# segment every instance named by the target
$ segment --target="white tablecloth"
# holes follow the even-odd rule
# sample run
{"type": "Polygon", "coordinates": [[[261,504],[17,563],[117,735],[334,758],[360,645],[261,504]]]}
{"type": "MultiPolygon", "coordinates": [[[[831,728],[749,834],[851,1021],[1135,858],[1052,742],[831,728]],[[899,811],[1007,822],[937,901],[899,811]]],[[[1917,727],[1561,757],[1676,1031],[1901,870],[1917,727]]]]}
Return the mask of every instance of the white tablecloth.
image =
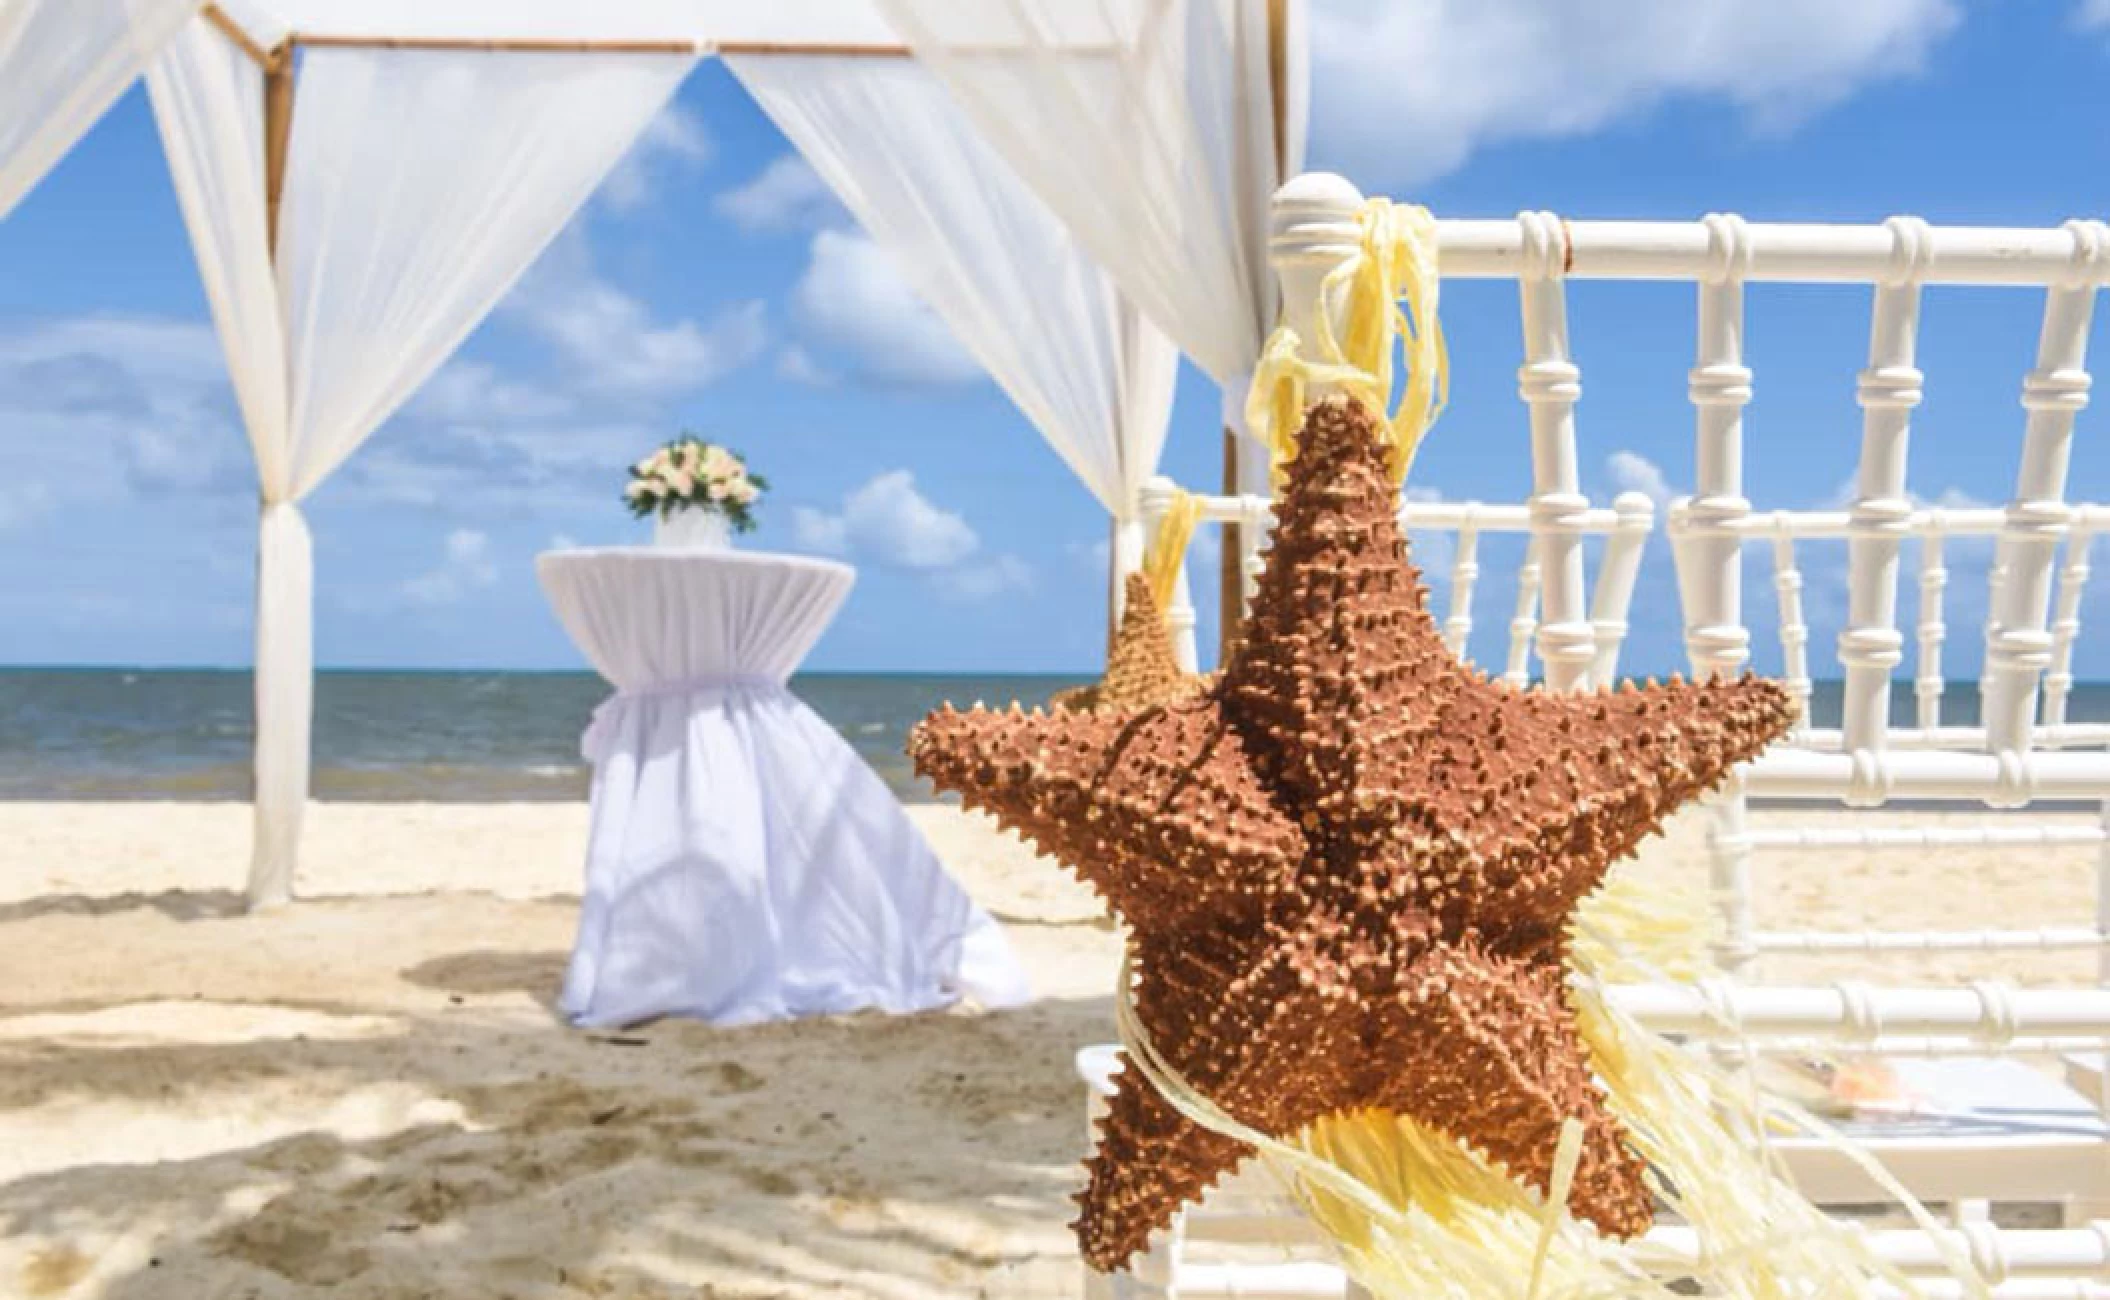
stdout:
{"type": "Polygon", "coordinates": [[[560,1005],[580,1025],[612,1025],[675,1013],[727,1024],[869,1008],[908,1013],[944,1005],[964,994],[993,1007],[1026,1000],[1024,978],[999,928],[948,875],[878,775],[784,683],[827,626],[855,579],[850,567],[821,560],[755,553],[612,548],[545,553],[536,566],[544,588],[573,640],[618,692],[598,709],[581,746],[594,767],[591,829],[581,922],[560,1005]]]}

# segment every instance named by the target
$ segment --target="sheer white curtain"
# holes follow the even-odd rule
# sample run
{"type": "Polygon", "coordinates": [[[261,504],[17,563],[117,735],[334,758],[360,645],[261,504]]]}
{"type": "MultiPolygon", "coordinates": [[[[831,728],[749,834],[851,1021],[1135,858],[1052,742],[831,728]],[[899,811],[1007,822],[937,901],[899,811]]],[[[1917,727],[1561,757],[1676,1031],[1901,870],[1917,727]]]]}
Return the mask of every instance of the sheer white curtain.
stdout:
{"type": "Polygon", "coordinates": [[[1134,518],[1138,490],[1157,467],[1171,410],[1179,353],[1124,299],[1056,216],[985,141],[931,72],[909,59],[753,55],[726,57],[730,68],[906,277],[1125,530],[1123,545],[1141,562],[1134,518]]]}
{"type": "MultiPolygon", "coordinates": [[[[1149,317],[1223,387],[1223,424],[1244,431],[1243,404],[1254,364],[1275,319],[1275,289],[1266,254],[1269,196],[1303,165],[1308,99],[1305,0],[1272,0],[1280,14],[1284,80],[1278,124],[1272,73],[1269,0],[983,0],[873,0],[913,49],[957,97],[977,126],[1149,317]]],[[[1253,438],[1238,438],[1240,487],[1266,491],[1268,454],[1253,438]]],[[[1259,529],[1244,529],[1240,549],[1248,556],[1261,544],[1259,529]]]]}
{"type": "Polygon", "coordinates": [[[695,60],[687,54],[607,54],[321,48],[304,52],[299,66],[275,264],[266,223],[261,71],[229,41],[200,19],[179,34],[150,72],[149,86],[171,170],[257,463],[261,499],[256,656],[256,828],[249,896],[260,905],[289,898],[308,783],[312,676],[312,563],[308,530],[298,505],[448,357],[568,220],[672,94],[695,60]]]}
{"type": "Polygon", "coordinates": [[[165,42],[199,6],[200,0],[0,0],[0,218],[4,216],[100,117],[140,73],[165,42]]]}
{"type": "MultiPolygon", "coordinates": [[[[917,55],[953,93],[978,128],[1132,298],[1211,376],[1228,385],[1250,372],[1273,320],[1273,291],[1266,253],[1268,200],[1279,179],[1269,57],[1268,0],[1105,0],[1084,6],[1071,0],[877,0],[917,55]]],[[[1302,5],[1287,3],[1286,173],[1301,167],[1304,127],[1302,5]]]]}

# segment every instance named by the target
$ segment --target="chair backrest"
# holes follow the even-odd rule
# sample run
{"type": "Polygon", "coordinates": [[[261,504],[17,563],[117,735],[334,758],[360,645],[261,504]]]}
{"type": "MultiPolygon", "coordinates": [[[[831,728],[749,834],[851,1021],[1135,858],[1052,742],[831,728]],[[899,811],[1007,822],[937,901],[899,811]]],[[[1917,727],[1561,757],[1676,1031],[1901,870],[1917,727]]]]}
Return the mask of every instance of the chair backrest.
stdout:
{"type": "MultiPolygon", "coordinates": [[[[1721,214],[1690,222],[1570,222],[1542,211],[1507,219],[1438,221],[1442,275],[1518,281],[1524,346],[1518,389],[1530,412],[1532,483],[1528,501],[1512,505],[1405,504],[1405,522],[1455,536],[1446,631],[1464,653],[1483,534],[1514,530],[1528,535],[1504,675],[1527,681],[1534,651],[1548,689],[1574,689],[1612,680],[1650,518],[1645,497],[1594,509],[1579,485],[1575,411],[1582,377],[1569,352],[1567,281],[1687,281],[1697,286],[1697,348],[1687,387],[1695,413],[1694,491],[1668,511],[1687,657],[1696,675],[1742,672],[1757,634],[1779,639],[1785,679],[1806,705],[1797,735],[1735,778],[1714,808],[1711,847],[1715,891],[1725,910],[1724,965],[1738,971],[1761,951],[2093,948],[2110,953],[2110,840],[2101,824],[1981,817],[1972,826],[1887,825],[1873,817],[1796,826],[1773,813],[1755,830],[1744,815],[1750,803],[1875,809],[1905,801],[2015,810],[2110,801],[2110,725],[2069,720],[2090,540],[2110,524],[2110,508],[2069,497],[2069,447],[2091,383],[2085,359],[2097,289],[2110,281],[2110,225],[2084,220],[2044,229],[1937,228],[1910,216],[1871,225],[1760,224],[1721,214]],[[2030,930],[1760,936],[1752,923],[1750,857],[1757,850],[1832,846],[1913,848],[2092,844],[2102,850],[2102,903],[2092,923],[2030,930]],[[1744,414],[1754,383],[1743,353],[1746,284],[1868,284],[1874,293],[1867,364],[1854,387],[1863,431],[1851,500],[1842,508],[1770,508],[1745,499],[1744,414]],[[1905,487],[1911,422],[1924,387],[1916,353],[1924,286],[2035,288],[2046,296],[2035,364],[2022,378],[2019,452],[2009,504],[1988,509],[1918,504],[1905,487]],[[1944,673],[1946,557],[1968,538],[1992,540],[1983,672],[1966,701],[1944,673]],[[1832,654],[1839,676],[1838,725],[1814,726],[1808,706],[1825,674],[1804,613],[1802,563],[1810,548],[1841,544],[1847,552],[1847,611],[1832,654]],[[1778,624],[1755,634],[1742,596],[1748,548],[1771,550],[1778,624]],[[1901,562],[1908,538],[1917,541],[1919,600],[1909,632],[1900,623],[1901,562]],[[1916,649],[1906,723],[1893,723],[1893,687],[1910,645],[1916,649]],[[1585,587],[1584,541],[1609,533],[1594,599],[1585,587]]],[[[1272,249],[1292,325],[1326,309],[1322,280],[1354,252],[1359,193],[1337,176],[1298,176],[1277,195],[1272,249]]],[[[1204,518],[1241,525],[1249,594],[1269,505],[1262,497],[1206,499],[1204,518]]],[[[1146,518],[1170,499],[1162,480],[1144,493],[1146,518]]],[[[1191,607],[1176,607],[1192,664],[1191,607]]]]}
{"type": "MultiPolygon", "coordinates": [[[[1751,858],[1757,850],[1974,848],[2105,842],[2102,826],[1982,815],[1969,827],[1886,824],[1879,815],[1799,826],[1788,813],[1751,827],[1745,808],[1763,802],[1879,809],[1902,800],[2012,810],[2110,797],[2110,729],[2066,721],[2089,543],[2110,512],[2067,499],[2068,451],[2090,381],[2085,362],[2095,296],[2110,273],[2110,227],[2082,220],[2043,230],[1938,229],[1906,216],[1874,226],[1759,225],[1714,215],[1690,229],[1618,222],[1574,228],[1573,274],[1673,274],[1698,282],[1698,349],[1688,388],[1696,411],[1695,492],[1669,511],[1689,658],[1696,673],[1740,671],[1753,638],[1741,591],[1746,546],[1758,542],[1771,550],[1782,665],[1805,710],[1798,733],[1735,781],[1715,809],[1709,848],[1725,925],[1724,964],[1737,971],[1763,953],[1980,951],[2087,947],[2105,951],[2110,922],[2100,903],[2092,923],[2027,929],[1953,931],[1759,932],[1753,924],[1751,858]],[[1765,509],[1745,500],[1742,414],[1754,388],[1742,355],[1745,284],[1753,281],[1863,283],[1873,286],[1868,362],[1855,384],[1863,431],[1851,501],[1842,509],[1765,509]],[[2009,505],[1949,510],[1916,503],[1905,489],[1911,421],[1924,389],[1916,354],[1924,285],[2038,287],[2046,296],[2035,366],[2022,377],[2023,432],[2009,505]],[[1943,671],[1948,543],[1968,537],[1992,539],[1983,671],[1974,698],[1958,709],[1943,671]],[[1837,726],[1814,725],[1812,656],[1798,549],[1844,543],[1848,605],[1833,653],[1840,681],[1837,726]],[[1918,541],[1918,607],[1909,638],[1899,615],[1905,540],[1918,541]],[[1909,641],[1916,647],[1908,725],[1897,725],[1892,689],[1909,641]]],[[[2110,870],[2102,871],[2100,897],[2110,902],[2110,870]]]]}
{"type": "MultiPolygon", "coordinates": [[[[1448,589],[1440,615],[1447,645],[1462,658],[1470,659],[1470,636],[1476,623],[1475,596],[1481,593],[1481,540],[1488,535],[1522,535],[1530,539],[1519,564],[1501,676],[1519,686],[1533,680],[1546,574],[1530,503],[1406,501],[1399,518],[1410,533],[1441,536],[1449,543],[1445,574],[1430,574],[1432,586],[1446,578],[1448,589]]],[[[1585,503],[1563,521],[1582,536],[1605,539],[1595,584],[1586,607],[1591,653],[1575,686],[1613,682],[1628,628],[1629,611],[1655,509],[1647,495],[1628,491],[1603,508],[1585,503]]],[[[1271,502],[1260,496],[1199,496],[1202,524],[1239,528],[1242,535],[1259,533],[1272,523],[1271,502]]],[[[1183,577],[1167,615],[1183,666],[1193,671],[1197,662],[1194,609],[1183,577]]],[[[1177,490],[1169,478],[1149,482],[1142,493],[1142,518],[1152,534],[1177,490]]],[[[1244,557],[1244,593],[1249,601],[1262,563],[1256,550],[1244,557]]]]}

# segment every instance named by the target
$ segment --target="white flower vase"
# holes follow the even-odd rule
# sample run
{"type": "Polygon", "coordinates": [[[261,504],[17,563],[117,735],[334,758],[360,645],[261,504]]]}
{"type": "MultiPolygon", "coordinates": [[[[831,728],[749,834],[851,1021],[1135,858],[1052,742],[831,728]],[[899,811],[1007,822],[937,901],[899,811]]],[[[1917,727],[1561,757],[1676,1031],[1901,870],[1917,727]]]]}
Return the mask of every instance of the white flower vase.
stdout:
{"type": "Polygon", "coordinates": [[[654,546],[675,549],[722,551],[731,549],[731,530],[728,518],[718,511],[693,508],[683,508],[655,518],[654,546]]]}

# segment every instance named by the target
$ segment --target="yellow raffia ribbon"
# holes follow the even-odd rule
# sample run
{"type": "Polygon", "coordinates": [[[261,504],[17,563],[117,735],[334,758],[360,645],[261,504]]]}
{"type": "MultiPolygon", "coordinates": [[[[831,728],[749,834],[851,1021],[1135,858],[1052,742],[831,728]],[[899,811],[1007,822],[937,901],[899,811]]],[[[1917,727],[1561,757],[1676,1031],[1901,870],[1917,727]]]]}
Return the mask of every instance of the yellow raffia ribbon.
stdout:
{"type": "Polygon", "coordinates": [[[1285,324],[1270,336],[1256,368],[1247,403],[1248,427],[1270,450],[1277,486],[1294,453],[1309,386],[1326,383],[1347,392],[1383,420],[1390,445],[1389,465],[1395,482],[1404,482],[1418,447],[1448,400],[1448,356],[1438,312],[1439,280],[1436,224],[1428,209],[1377,198],[1367,202],[1358,219],[1361,232],[1359,255],[1326,276],[1323,296],[1328,303],[1346,295],[1346,336],[1336,338],[1329,312],[1319,311],[1318,362],[1299,356],[1302,340],[1285,324]],[[1395,337],[1407,368],[1403,390],[1393,407],[1395,337]]]}
{"type": "Polygon", "coordinates": [[[1202,502],[1187,491],[1175,489],[1173,499],[1147,546],[1143,572],[1158,609],[1164,613],[1171,610],[1176,582],[1194,530],[1202,514],[1202,502]]]}

